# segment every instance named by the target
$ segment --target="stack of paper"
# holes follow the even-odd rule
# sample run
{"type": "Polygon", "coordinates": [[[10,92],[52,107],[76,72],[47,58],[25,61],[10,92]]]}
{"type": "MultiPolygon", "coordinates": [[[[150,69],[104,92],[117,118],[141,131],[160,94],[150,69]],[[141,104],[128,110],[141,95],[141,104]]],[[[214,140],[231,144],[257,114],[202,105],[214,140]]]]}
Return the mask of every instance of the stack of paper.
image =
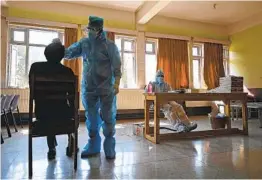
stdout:
{"type": "Polygon", "coordinates": [[[219,80],[219,87],[216,88],[208,91],[208,92],[221,93],[230,93],[239,92],[243,92],[243,77],[232,76],[228,76],[226,77],[221,77],[219,80]]]}

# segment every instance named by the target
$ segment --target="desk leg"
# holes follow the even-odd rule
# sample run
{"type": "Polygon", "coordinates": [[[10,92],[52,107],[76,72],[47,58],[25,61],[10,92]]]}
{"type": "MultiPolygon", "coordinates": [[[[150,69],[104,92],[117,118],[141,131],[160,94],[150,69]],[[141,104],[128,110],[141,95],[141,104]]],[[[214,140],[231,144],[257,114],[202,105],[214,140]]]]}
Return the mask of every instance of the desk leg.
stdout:
{"type": "Polygon", "coordinates": [[[158,113],[159,109],[159,105],[155,100],[154,102],[154,106],[155,104],[154,109],[154,139],[156,144],[159,144],[160,137],[159,136],[160,126],[159,115],[158,117],[159,111],[158,113]]]}
{"type": "Polygon", "coordinates": [[[234,121],[234,108],[232,107],[230,108],[231,114],[231,120],[234,121]]]}
{"type": "Polygon", "coordinates": [[[251,117],[251,108],[248,108],[248,119],[252,118],[251,117]]]}
{"type": "Polygon", "coordinates": [[[236,109],[236,120],[238,120],[239,110],[238,106],[236,109]]]}
{"type": "Polygon", "coordinates": [[[230,108],[230,101],[226,101],[225,104],[226,102],[225,107],[225,113],[228,118],[227,125],[227,129],[231,129],[231,119],[230,115],[231,117],[230,108]]]}
{"type": "Polygon", "coordinates": [[[242,101],[242,119],[243,127],[243,131],[245,135],[248,135],[248,128],[247,113],[248,113],[247,108],[247,102],[246,101],[242,101]]]}
{"type": "Polygon", "coordinates": [[[150,129],[149,124],[150,116],[149,111],[150,105],[150,101],[144,100],[145,106],[144,112],[145,116],[145,123],[144,121],[145,125],[145,133],[147,136],[150,132],[149,127],[150,129]]]}

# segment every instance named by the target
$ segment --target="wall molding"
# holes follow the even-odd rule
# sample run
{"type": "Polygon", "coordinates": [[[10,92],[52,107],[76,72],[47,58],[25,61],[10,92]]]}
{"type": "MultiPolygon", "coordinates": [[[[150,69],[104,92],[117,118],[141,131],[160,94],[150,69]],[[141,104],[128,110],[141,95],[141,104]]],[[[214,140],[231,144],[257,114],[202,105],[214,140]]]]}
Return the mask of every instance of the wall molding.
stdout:
{"type": "Polygon", "coordinates": [[[223,41],[219,40],[211,39],[204,38],[192,37],[193,42],[199,42],[206,43],[204,42],[214,43],[226,45],[230,45],[231,43],[231,41],[227,40],[229,41],[223,41]]]}
{"type": "Polygon", "coordinates": [[[76,24],[64,23],[51,21],[35,19],[20,18],[16,17],[7,17],[7,21],[9,21],[9,23],[16,23],[27,24],[38,25],[42,26],[40,25],[48,26],[67,28],[78,28],[78,25],[76,24]]]}
{"type": "MultiPolygon", "coordinates": [[[[119,120],[138,119],[144,120],[144,109],[122,109],[124,110],[119,109],[118,111],[117,109],[117,114],[116,119],[119,120]]],[[[188,107],[186,108],[186,112],[188,116],[207,116],[207,114],[211,112],[211,107],[209,106],[206,106],[202,107],[188,107]]],[[[23,125],[24,124],[28,122],[29,114],[30,113],[20,113],[22,121],[23,125]]],[[[79,114],[80,122],[84,122],[85,120],[85,112],[82,110],[80,110],[79,114]]],[[[150,112],[150,117],[153,118],[154,113],[152,112],[150,112]]],[[[160,116],[162,118],[164,118],[164,115],[161,111],[160,116]]],[[[17,113],[14,113],[15,117],[18,117],[17,113]]],[[[34,115],[33,116],[34,118],[34,115]]]]}
{"type": "Polygon", "coordinates": [[[167,34],[155,33],[149,32],[145,32],[145,36],[149,38],[165,38],[172,39],[183,40],[190,41],[191,39],[191,37],[187,36],[183,36],[175,35],[167,34]]]}

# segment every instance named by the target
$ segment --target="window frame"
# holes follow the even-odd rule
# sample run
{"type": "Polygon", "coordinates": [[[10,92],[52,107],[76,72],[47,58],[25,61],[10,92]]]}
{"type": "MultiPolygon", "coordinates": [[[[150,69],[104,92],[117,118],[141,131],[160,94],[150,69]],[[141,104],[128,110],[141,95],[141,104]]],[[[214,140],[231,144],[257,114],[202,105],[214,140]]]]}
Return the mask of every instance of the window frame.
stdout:
{"type": "MultiPolygon", "coordinates": [[[[156,60],[157,62],[158,52],[158,40],[156,37],[155,39],[151,38],[146,38],[145,41],[145,53],[144,51],[145,59],[145,65],[146,67],[146,55],[154,55],[156,56],[156,60]],[[147,51],[146,46],[148,44],[152,44],[153,51],[151,52],[147,51]]],[[[145,67],[145,84],[147,83],[147,78],[146,80],[147,76],[147,72],[145,67]]],[[[156,69],[157,71],[157,66],[156,69]]]]}
{"type": "Polygon", "coordinates": [[[39,26],[38,27],[28,26],[24,25],[10,24],[8,30],[9,34],[8,49],[7,71],[7,78],[6,76],[7,87],[12,88],[22,88],[18,86],[12,86],[10,85],[10,81],[12,81],[10,72],[11,66],[11,45],[20,45],[25,46],[26,50],[25,61],[25,73],[28,73],[30,68],[28,67],[29,63],[29,48],[32,47],[45,47],[48,45],[41,44],[37,44],[29,43],[29,34],[30,30],[34,30],[50,32],[57,32],[58,34],[58,38],[60,38],[63,43],[64,41],[64,30],[60,29],[52,28],[47,28],[39,26]],[[19,31],[24,32],[24,42],[14,40],[14,35],[15,31],[19,31]]]}
{"type": "Polygon", "coordinates": [[[148,54],[153,55],[157,55],[158,41],[157,39],[147,38],[146,37],[145,46],[145,55],[148,54]],[[146,44],[152,44],[152,46],[153,52],[151,52],[147,51],[146,46],[146,44]]]}
{"type": "Polygon", "coordinates": [[[192,82],[193,89],[203,89],[204,87],[203,71],[204,59],[204,43],[200,43],[194,42],[192,45],[192,79],[193,77],[192,82]],[[200,87],[198,88],[199,87],[194,87],[194,80],[193,65],[193,61],[195,60],[199,60],[199,77],[200,83],[199,81],[200,87]],[[193,48],[195,47],[200,48],[200,55],[193,55],[193,48]]]}
{"type": "Polygon", "coordinates": [[[201,58],[193,58],[192,62],[192,65],[195,64],[193,62],[196,61],[198,61],[199,69],[198,78],[200,82],[199,81],[200,87],[195,87],[194,84],[194,68],[192,69],[193,79],[193,85],[194,89],[200,89],[202,86],[201,82],[202,83],[201,77],[202,79],[201,70],[201,58]]]}
{"type": "Polygon", "coordinates": [[[230,59],[229,54],[229,46],[225,45],[223,45],[223,65],[225,72],[225,76],[228,76],[230,74],[230,70],[229,57],[230,59]],[[225,50],[227,53],[228,54],[225,54],[225,50]],[[225,66],[226,64],[226,68],[225,66]]]}
{"type": "MultiPolygon", "coordinates": [[[[131,36],[119,34],[115,34],[115,39],[120,38],[121,40],[121,49],[119,49],[120,56],[121,60],[121,64],[123,65],[124,59],[123,60],[124,56],[125,53],[129,53],[134,55],[135,59],[134,68],[133,66],[135,76],[134,78],[136,86],[138,81],[137,74],[137,59],[136,55],[137,49],[136,50],[137,46],[137,37],[135,36],[131,36]],[[127,42],[132,42],[132,49],[131,51],[127,50],[124,49],[124,44],[127,40],[127,42]]],[[[133,89],[135,88],[130,88],[120,87],[120,89],[133,89]]],[[[121,71],[123,74],[124,70],[124,68],[122,65],[121,67],[121,71]]],[[[123,86],[125,86],[124,84],[123,86]]]]}

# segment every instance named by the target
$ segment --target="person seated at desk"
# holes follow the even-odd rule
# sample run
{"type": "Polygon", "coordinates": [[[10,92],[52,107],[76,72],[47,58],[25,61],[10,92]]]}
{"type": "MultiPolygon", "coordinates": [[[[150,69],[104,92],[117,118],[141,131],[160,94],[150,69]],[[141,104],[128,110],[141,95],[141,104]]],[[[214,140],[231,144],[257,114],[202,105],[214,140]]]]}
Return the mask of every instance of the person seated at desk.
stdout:
{"type": "MultiPolygon", "coordinates": [[[[65,49],[63,45],[58,43],[51,43],[46,47],[44,52],[47,62],[36,62],[32,64],[30,69],[29,76],[29,80],[31,75],[36,74],[43,76],[48,75],[48,76],[57,75],[61,75],[69,78],[74,77],[73,71],[69,68],[61,64],[60,62],[64,56],[65,49]]],[[[35,102],[35,115],[37,120],[37,124],[33,124],[36,128],[40,121],[40,126],[45,125],[49,123],[53,120],[61,121],[61,125],[64,121],[69,120],[68,118],[70,115],[67,113],[71,113],[70,109],[70,103],[65,100],[47,100],[35,101],[35,102]],[[60,116],[62,113],[64,117],[60,116]]],[[[56,148],[57,144],[56,137],[52,135],[53,136],[47,136],[47,143],[49,150],[47,154],[49,159],[54,159],[56,155],[56,148]]],[[[66,149],[66,153],[69,157],[69,148],[70,144],[69,143],[66,149]]],[[[74,87],[72,87],[72,92],[74,91],[74,87]]],[[[30,85],[32,83],[29,81],[30,85]]]]}
{"type": "MultiPolygon", "coordinates": [[[[174,101],[170,101],[166,104],[162,105],[161,109],[163,112],[165,116],[170,122],[170,123],[177,132],[189,132],[197,128],[197,124],[190,121],[183,108],[181,105],[174,101]]],[[[167,92],[172,90],[171,86],[167,83],[164,80],[164,73],[160,70],[158,70],[156,74],[156,78],[154,82],[150,82],[152,86],[152,91],[157,93],[158,92],[167,92]]],[[[146,91],[147,92],[148,90],[148,86],[147,84],[146,91]]]]}

